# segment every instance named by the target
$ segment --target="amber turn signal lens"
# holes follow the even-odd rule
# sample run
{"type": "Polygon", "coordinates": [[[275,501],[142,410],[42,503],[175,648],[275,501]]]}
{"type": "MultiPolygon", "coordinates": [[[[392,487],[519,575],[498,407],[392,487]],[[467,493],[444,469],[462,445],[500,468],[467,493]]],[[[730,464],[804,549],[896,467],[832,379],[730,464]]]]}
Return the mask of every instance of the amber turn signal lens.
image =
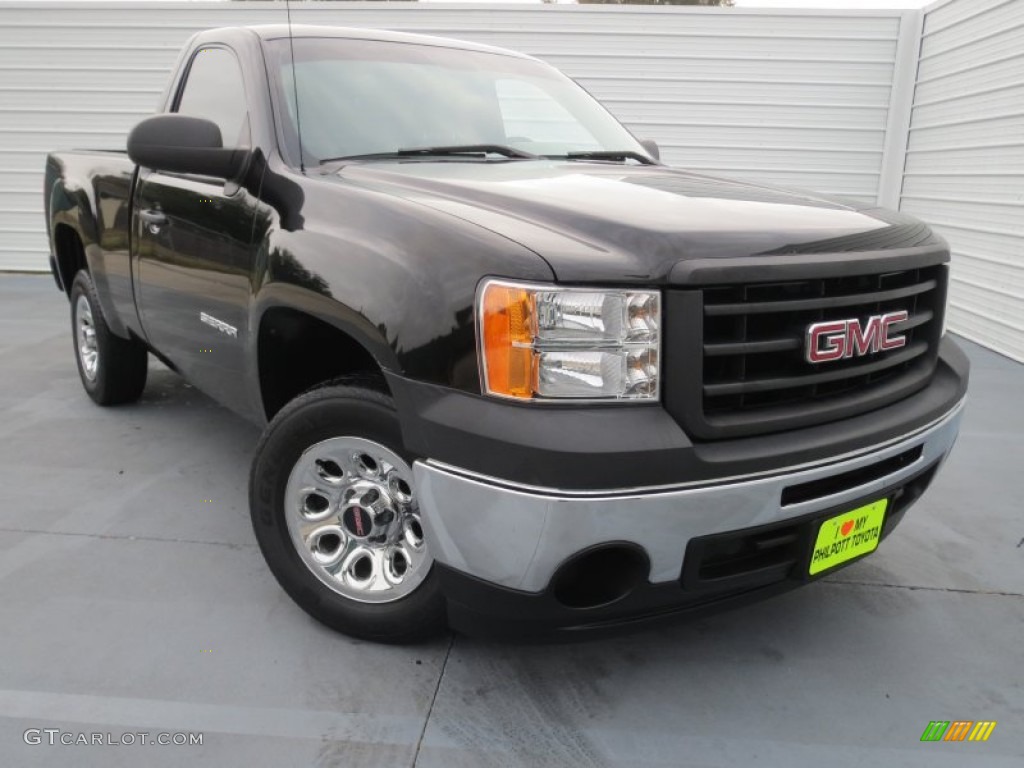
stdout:
{"type": "Polygon", "coordinates": [[[534,294],[520,287],[492,283],[486,286],[482,298],[482,351],[487,390],[492,393],[517,398],[532,398],[536,384],[536,365],[534,352],[532,348],[535,322],[534,294]]]}

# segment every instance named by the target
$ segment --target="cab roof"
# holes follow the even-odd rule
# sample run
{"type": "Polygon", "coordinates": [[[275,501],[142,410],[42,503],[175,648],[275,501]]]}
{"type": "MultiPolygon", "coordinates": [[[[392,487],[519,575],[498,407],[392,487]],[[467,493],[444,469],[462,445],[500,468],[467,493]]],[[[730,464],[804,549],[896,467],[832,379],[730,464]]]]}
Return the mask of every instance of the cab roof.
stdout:
{"type": "Polygon", "coordinates": [[[292,25],[291,30],[287,24],[270,24],[241,27],[227,27],[207,30],[196,34],[195,43],[213,42],[215,38],[245,30],[255,34],[262,41],[287,39],[290,33],[295,38],[330,38],[378,41],[432,46],[489,53],[527,59],[535,58],[528,55],[502,48],[443,37],[375,29],[321,25],[292,25]]]}

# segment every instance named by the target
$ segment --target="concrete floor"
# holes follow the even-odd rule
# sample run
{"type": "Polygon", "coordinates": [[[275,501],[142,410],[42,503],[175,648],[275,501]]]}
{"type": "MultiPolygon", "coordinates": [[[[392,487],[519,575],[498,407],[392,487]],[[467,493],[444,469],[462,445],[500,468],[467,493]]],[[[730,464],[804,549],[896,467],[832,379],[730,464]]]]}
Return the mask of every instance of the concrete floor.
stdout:
{"type": "Polygon", "coordinates": [[[99,409],[82,393],[73,360],[66,304],[49,277],[0,275],[0,765],[401,766],[476,768],[483,766],[865,766],[1020,766],[1024,760],[1024,426],[1024,367],[967,343],[973,362],[971,397],[959,445],[931,490],[876,555],[816,585],[745,610],[675,627],[586,644],[520,647],[447,637],[424,647],[394,648],[357,642],[323,629],[292,604],[266,570],[247,520],[246,481],[257,432],[155,363],[142,403],[117,409],[99,409]],[[23,743],[27,728],[56,728],[70,732],[202,731],[203,746],[70,746],[23,743]],[[998,720],[988,743],[919,743],[929,720],[998,720]]]}

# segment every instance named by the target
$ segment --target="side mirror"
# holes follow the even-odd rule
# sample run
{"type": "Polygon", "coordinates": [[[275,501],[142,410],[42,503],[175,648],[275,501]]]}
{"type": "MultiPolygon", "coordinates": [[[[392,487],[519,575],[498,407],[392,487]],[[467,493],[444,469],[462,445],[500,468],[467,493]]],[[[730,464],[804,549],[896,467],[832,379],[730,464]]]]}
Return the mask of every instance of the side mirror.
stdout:
{"type": "Polygon", "coordinates": [[[242,170],[249,151],[245,149],[224,148],[219,127],[213,122],[205,119],[176,114],[162,114],[145,119],[136,125],[130,133],[127,142],[127,154],[136,165],[156,170],[231,179],[237,177],[242,170]]]}
{"type": "Polygon", "coordinates": [[[645,139],[638,141],[648,154],[656,160],[660,161],[660,150],[656,142],[651,139],[645,139]]]}

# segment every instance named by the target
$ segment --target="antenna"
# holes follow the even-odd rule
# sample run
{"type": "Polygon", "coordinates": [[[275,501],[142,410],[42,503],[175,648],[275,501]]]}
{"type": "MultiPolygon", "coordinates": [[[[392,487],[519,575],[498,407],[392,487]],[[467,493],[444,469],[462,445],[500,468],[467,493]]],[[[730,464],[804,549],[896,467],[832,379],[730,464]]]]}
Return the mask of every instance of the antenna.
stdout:
{"type": "Polygon", "coordinates": [[[303,147],[302,149],[301,126],[301,121],[298,102],[298,95],[297,78],[295,64],[294,45],[290,7],[290,0],[285,0],[288,26],[290,54],[292,67],[293,91],[293,96],[295,112],[296,128],[299,150],[300,171],[305,174],[303,147]]]}

